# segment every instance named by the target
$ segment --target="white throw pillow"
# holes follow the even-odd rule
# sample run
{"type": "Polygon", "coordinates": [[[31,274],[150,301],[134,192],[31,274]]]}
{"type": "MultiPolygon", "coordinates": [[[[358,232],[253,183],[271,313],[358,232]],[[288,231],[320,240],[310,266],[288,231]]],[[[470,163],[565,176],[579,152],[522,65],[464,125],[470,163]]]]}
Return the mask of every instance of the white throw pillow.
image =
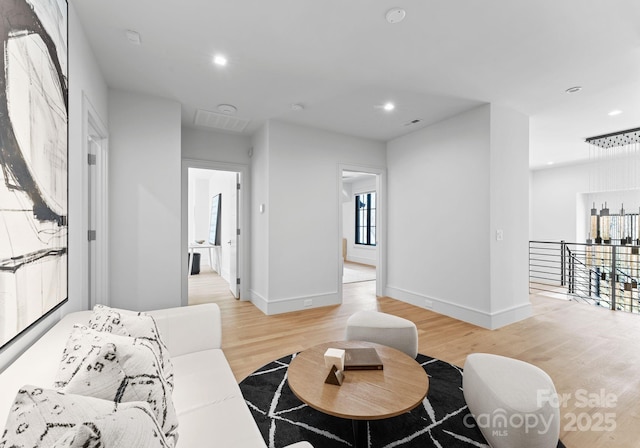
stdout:
{"type": "Polygon", "coordinates": [[[34,386],[28,385],[22,387],[17,394],[0,441],[0,447],[59,448],[67,448],[100,446],[102,448],[117,447],[130,447],[167,448],[171,446],[166,440],[147,402],[137,402],[117,404],[111,401],[59,392],[34,386]],[[92,434],[97,428],[100,432],[103,445],[92,445],[92,434]],[[82,438],[86,441],[84,445],[75,444],[82,438]]]}
{"type": "Polygon", "coordinates": [[[162,370],[172,390],[173,388],[173,368],[168,350],[162,339],[156,323],[151,315],[141,312],[112,308],[102,305],[95,305],[88,327],[98,331],[139,338],[147,340],[157,353],[161,362],[162,370]]]}
{"type": "Polygon", "coordinates": [[[146,401],[155,415],[170,445],[174,447],[178,436],[177,430],[178,421],[171,395],[171,390],[162,374],[156,354],[144,339],[121,336],[109,333],[99,332],[82,325],[75,325],[69,338],[53,385],[64,392],[120,402],[146,401]]]}

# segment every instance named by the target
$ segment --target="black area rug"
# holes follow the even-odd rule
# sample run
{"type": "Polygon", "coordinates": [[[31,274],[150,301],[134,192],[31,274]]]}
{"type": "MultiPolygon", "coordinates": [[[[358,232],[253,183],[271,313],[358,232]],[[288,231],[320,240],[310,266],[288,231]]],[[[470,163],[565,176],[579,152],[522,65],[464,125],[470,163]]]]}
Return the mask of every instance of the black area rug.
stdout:
{"type": "MultiPolygon", "coordinates": [[[[429,389],[427,397],[422,404],[410,412],[393,418],[368,422],[369,448],[390,448],[395,447],[408,448],[421,447],[454,448],[489,447],[468,411],[462,391],[462,368],[419,354],[416,359],[423,367],[429,376],[429,389]]],[[[352,421],[324,414],[302,403],[290,390],[286,377],[288,366],[294,355],[289,355],[262,367],[240,383],[240,387],[247,403],[269,448],[280,448],[299,441],[308,441],[316,448],[353,447],[352,421]]],[[[557,448],[565,448],[560,441],[557,448]]]]}

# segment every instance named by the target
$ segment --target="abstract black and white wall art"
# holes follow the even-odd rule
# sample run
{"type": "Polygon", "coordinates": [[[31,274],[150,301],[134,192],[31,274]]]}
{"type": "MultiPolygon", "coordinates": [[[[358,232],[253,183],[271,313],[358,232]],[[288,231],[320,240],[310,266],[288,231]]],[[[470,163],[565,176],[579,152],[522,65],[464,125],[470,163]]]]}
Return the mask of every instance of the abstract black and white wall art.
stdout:
{"type": "Polygon", "coordinates": [[[0,347],[5,345],[23,331],[67,300],[67,268],[68,226],[67,222],[68,98],[68,6],[65,0],[0,0],[0,37],[2,41],[0,69],[0,347]]]}

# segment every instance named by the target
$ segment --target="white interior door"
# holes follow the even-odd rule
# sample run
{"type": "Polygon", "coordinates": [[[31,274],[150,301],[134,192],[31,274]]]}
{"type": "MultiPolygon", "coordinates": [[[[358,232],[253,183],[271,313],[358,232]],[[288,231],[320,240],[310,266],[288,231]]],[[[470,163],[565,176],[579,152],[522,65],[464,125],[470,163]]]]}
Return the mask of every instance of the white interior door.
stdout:
{"type": "Polygon", "coordinates": [[[233,184],[230,189],[231,192],[229,200],[230,205],[229,209],[230,213],[229,221],[232,226],[229,239],[227,242],[229,251],[229,284],[230,290],[235,298],[239,298],[239,292],[240,288],[238,274],[238,245],[240,236],[238,235],[239,223],[238,217],[239,203],[240,173],[237,173],[232,179],[233,184]]]}

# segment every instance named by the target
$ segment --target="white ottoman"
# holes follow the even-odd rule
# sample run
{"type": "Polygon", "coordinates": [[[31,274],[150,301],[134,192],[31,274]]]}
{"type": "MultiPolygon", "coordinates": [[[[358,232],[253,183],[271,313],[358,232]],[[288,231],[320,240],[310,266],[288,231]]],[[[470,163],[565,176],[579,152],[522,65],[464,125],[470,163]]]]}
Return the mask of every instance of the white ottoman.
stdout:
{"type": "Polygon", "coordinates": [[[556,448],[558,442],[560,426],[560,413],[555,387],[550,377],[540,368],[522,361],[497,355],[477,353],[468,356],[464,365],[463,378],[463,393],[469,409],[473,415],[480,430],[492,448],[556,448]]]}
{"type": "Polygon", "coordinates": [[[412,322],[406,319],[385,313],[374,311],[359,311],[350,316],[347,322],[345,340],[361,340],[376,343],[397,349],[415,358],[418,352],[418,338],[416,325],[412,322]]]}

